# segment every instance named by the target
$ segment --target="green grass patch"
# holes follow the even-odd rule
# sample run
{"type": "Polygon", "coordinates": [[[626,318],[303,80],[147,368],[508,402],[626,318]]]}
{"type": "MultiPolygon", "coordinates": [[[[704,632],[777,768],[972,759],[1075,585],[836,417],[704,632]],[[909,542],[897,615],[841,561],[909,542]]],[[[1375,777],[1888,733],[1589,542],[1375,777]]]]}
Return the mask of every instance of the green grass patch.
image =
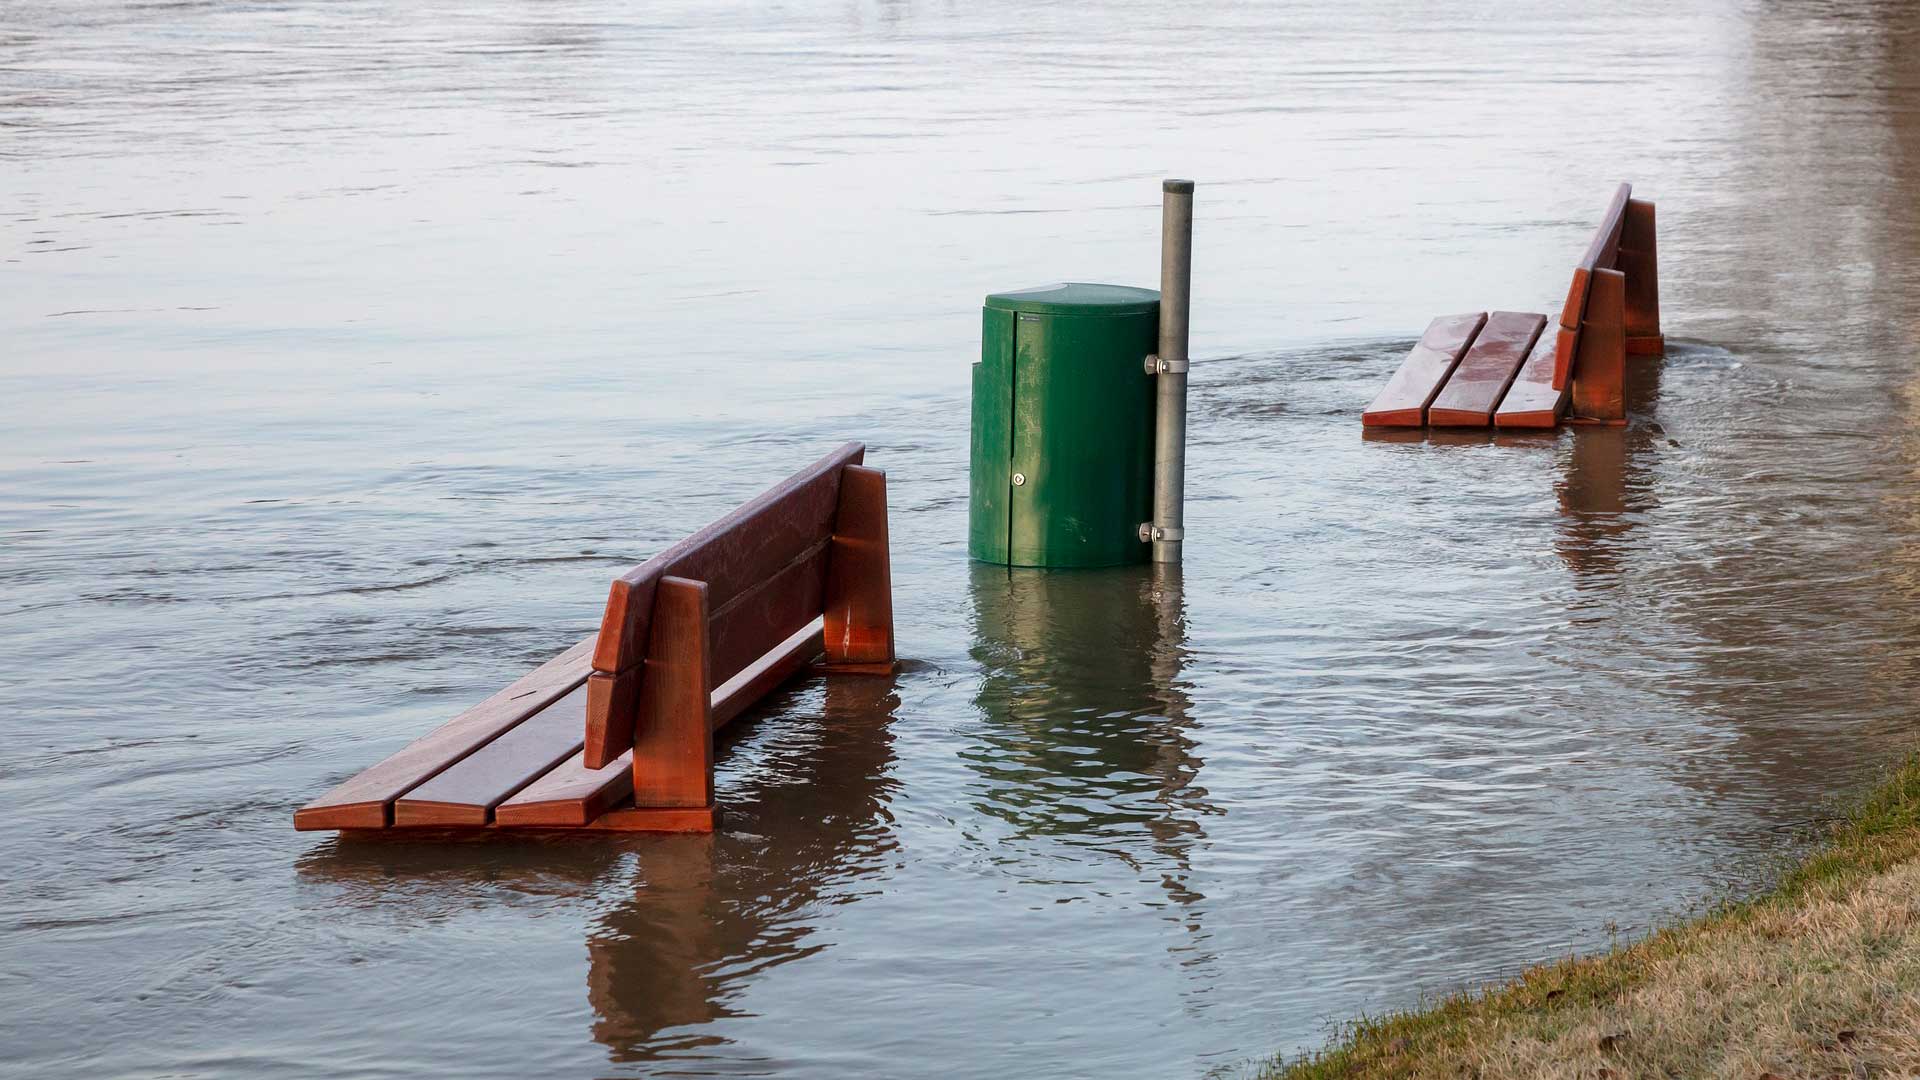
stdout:
{"type": "MultiPolygon", "coordinates": [[[[1385,1080],[1404,1077],[1525,1075],[1517,1062],[1560,1075],[1624,1075],[1619,1046],[1630,1035],[1609,1033],[1614,1023],[1659,1031],[1669,1045],[1684,1045],[1691,1030],[1703,1044],[1742,1019],[1725,998],[1702,1003],[1697,1028],[1688,1029],[1686,1016],[1667,1017],[1662,1010],[1686,1009],[1697,989],[1664,998],[1661,980],[1676,987],[1738,971],[1782,942],[1781,979],[1790,983],[1798,971],[1822,972],[1821,920],[1851,927],[1861,904],[1848,905],[1851,892],[1920,858],[1920,758],[1919,754],[1894,769],[1832,829],[1825,842],[1759,897],[1720,903],[1701,916],[1664,927],[1639,941],[1594,956],[1569,958],[1533,967],[1507,983],[1459,992],[1406,1011],[1361,1018],[1346,1024],[1325,1048],[1299,1057],[1275,1060],[1256,1073],[1267,1080],[1385,1080]],[[1661,1003],[1648,1019],[1649,1002],[1661,1003]]],[[[1678,1062],[1675,1050],[1662,1059],[1644,1038],[1634,1048],[1652,1056],[1636,1063],[1685,1074],[1752,1067],[1752,1060],[1799,1061],[1795,1031],[1786,1031],[1772,1057],[1731,1054],[1678,1062]]],[[[1850,1026],[1839,1035],[1807,1034],[1811,1054],[1845,1055],[1860,1035],[1850,1026]]],[[[1860,950],[1858,935],[1843,941],[1835,934],[1835,965],[1869,963],[1882,949],[1860,950]]],[[[1888,947],[1913,949],[1920,941],[1920,925],[1910,929],[1898,924],[1888,947]]],[[[1893,913],[1912,909],[1905,892],[1895,889],[1893,913]]],[[[1886,884],[1880,881],[1874,899],[1884,918],[1886,884]]],[[[1758,995],[1752,1008],[1773,1008],[1758,995]]],[[[1835,986],[1846,988],[1843,969],[1835,986]]]]}

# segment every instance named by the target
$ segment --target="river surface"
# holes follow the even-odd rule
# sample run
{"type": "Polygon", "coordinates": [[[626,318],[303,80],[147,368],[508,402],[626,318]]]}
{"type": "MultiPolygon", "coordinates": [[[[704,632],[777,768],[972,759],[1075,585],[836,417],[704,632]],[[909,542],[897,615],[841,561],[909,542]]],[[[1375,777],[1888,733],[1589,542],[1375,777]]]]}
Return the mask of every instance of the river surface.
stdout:
{"type": "Polygon", "coordinates": [[[0,1073],[24,1077],[1204,1076],[1321,1042],[1333,1023],[1639,932],[1727,890],[1762,885],[1797,838],[1911,743],[1920,670],[1917,350],[1920,346],[1920,17],[1902,3],[1206,4],[421,2],[7,0],[0,15],[0,1073]],[[723,831],[711,837],[366,845],[291,830],[292,809],[574,642],[596,624],[608,579],[847,437],[890,475],[901,672],[894,678],[795,685],[722,747],[723,831]],[[1160,178],[1197,179],[1192,424],[1186,572],[1013,573],[966,560],[968,376],[983,294],[1066,279],[1155,284],[1160,178]],[[1667,357],[1635,364],[1627,429],[1364,440],[1356,416],[1432,315],[1466,309],[1551,310],[1615,180],[1658,202],[1667,357]]]}

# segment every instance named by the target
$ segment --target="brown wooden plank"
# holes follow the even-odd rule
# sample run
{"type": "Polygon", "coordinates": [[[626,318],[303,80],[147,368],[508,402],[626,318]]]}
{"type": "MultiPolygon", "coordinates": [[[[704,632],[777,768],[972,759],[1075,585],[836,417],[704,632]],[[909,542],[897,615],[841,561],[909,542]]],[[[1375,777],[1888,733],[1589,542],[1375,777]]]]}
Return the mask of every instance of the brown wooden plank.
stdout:
{"type": "Polygon", "coordinates": [[[584,684],[393,802],[393,827],[484,826],[491,820],[493,808],[578,751],[582,742],[587,691],[584,684]]]}
{"type": "Polygon", "coordinates": [[[583,826],[630,798],[632,791],[631,753],[622,755],[601,769],[587,768],[583,753],[576,753],[525,788],[501,803],[495,810],[494,821],[499,826],[583,826]]]}
{"type": "Polygon", "coordinates": [[[703,582],[669,576],[657,583],[633,748],[634,805],[644,807],[698,807],[712,804],[712,745],[709,648],[707,628],[709,587],[703,582]]]}
{"type": "Polygon", "coordinates": [[[594,660],[594,669],[611,673],[629,669],[644,659],[653,590],[661,578],[670,575],[708,583],[711,604],[717,608],[789,563],[829,534],[836,505],[841,468],[862,461],[865,447],[851,441],[709,526],[617,578],[612,584],[594,660]]]}
{"type": "MultiPolygon", "coordinates": [[[[578,827],[588,825],[614,808],[630,802],[633,790],[630,751],[599,770],[587,768],[583,754],[574,755],[496,807],[494,822],[503,827],[578,827]]],[[[710,694],[710,724],[715,731],[723,727],[775,689],[807,669],[809,662],[823,653],[817,618],[710,694]]]]}
{"type": "Polygon", "coordinates": [[[1428,409],[1428,423],[1437,427],[1490,427],[1493,414],[1547,323],[1545,315],[1499,311],[1493,313],[1452,375],[1428,409]]]}
{"type": "Polygon", "coordinates": [[[616,674],[595,671],[587,681],[588,692],[583,764],[592,769],[601,768],[631,747],[633,727],[637,715],[639,694],[644,675],[644,667],[635,667],[616,674]]]}
{"type": "Polygon", "coordinates": [[[710,677],[716,685],[727,681],[821,615],[829,558],[827,537],[823,536],[818,544],[807,550],[803,556],[709,614],[710,677]]]}
{"type": "Polygon", "coordinates": [[[894,626],[891,596],[890,553],[885,472],[861,466],[848,466],[843,472],[826,583],[823,636],[826,647],[825,663],[830,666],[855,665],[867,670],[877,664],[890,667],[895,658],[894,626]]]}
{"type": "Polygon", "coordinates": [[[1577,353],[1580,332],[1578,328],[1555,327],[1551,329],[1550,335],[1554,340],[1554,363],[1551,375],[1552,385],[1559,390],[1568,387],[1577,353]]]}
{"type": "Polygon", "coordinates": [[[1426,410],[1487,319],[1483,312],[1435,318],[1407,358],[1362,415],[1363,426],[1418,426],[1424,423],[1426,410]]]}
{"type": "Polygon", "coordinates": [[[1553,386],[1555,355],[1555,333],[1542,332],[1493,415],[1495,427],[1503,429],[1551,428],[1557,426],[1568,400],[1569,390],[1553,386]]]}
{"type": "Polygon", "coordinates": [[[1559,326],[1563,329],[1577,329],[1585,306],[1592,270],[1584,266],[1577,266],[1573,270],[1570,285],[1559,316],[1559,326]]]}
{"type": "Polygon", "coordinates": [[[459,761],[580,685],[588,676],[595,637],[589,637],[379,763],[359,773],[295,812],[296,830],[385,828],[391,821],[390,807],[395,799],[459,761]]]}

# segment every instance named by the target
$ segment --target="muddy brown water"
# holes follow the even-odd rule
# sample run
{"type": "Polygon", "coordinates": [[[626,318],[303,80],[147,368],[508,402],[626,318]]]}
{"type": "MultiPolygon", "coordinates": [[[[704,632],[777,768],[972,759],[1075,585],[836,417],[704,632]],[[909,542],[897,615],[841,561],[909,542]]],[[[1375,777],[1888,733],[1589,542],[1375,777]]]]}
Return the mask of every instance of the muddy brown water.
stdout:
{"type": "Polygon", "coordinates": [[[1920,26],[1904,4],[1399,5],[936,4],[123,3],[16,0],[0,10],[0,1064],[15,1076],[1198,1076],[1320,1041],[1331,1022],[1635,933],[1720,891],[1762,884],[1796,835],[1910,744],[1916,682],[1916,281],[1920,26]],[[608,578],[847,436],[891,475],[901,673],[786,690],[722,751],[725,830],[710,838],[359,846],[290,830],[291,809],[575,640],[594,624],[608,578]],[[1067,278],[1152,284],[1160,177],[1198,178],[1189,536],[1185,574],[1005,572],[965,560],[967,381],[984,293],[1067,278]],[[1614,180],[1658,202],[1668,357],[1635,367],[1631,427],[1518,438],[1362,439],[1355,415],[1432,314],[1490,307],[1550,310],[1614,180]]]}

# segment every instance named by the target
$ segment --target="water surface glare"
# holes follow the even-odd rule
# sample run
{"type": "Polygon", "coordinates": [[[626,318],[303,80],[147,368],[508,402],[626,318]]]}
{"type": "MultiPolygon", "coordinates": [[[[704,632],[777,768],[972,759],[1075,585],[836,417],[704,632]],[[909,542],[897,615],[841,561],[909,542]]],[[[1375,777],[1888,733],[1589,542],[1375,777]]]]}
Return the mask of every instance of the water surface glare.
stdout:
{"type": "Polygon", "coordinates": [[[794,4],[13,0],[0,10],[0,834],[0,1072],[22,1076],[1200,1076],[1321,1040],[1329,1023],[1633,933],[1724,888],[1762,883],[1793,837],[1910,741],[1919,669],[1915,487],[1920,17],[1904,3],[1390,3],[794,4]],[[722,749],[723,831],[711,837],[356,845],[290,830],[291,810],[589,632],[610,578],[846,437],[891,476],[900,674],[786,689],[722,749]],[[965,559],[967,391],[983,294],[1061,279],[1153,284],[1160,177],[1198,178],[1188,559],[1184,575],[1006,572],[965,559]],[[1635,367],[1631,427],[1527,437],[1362,438],[1356,414],[1434,313],[1550,307],[1616,179],[1658,202],[1668,357],[1635,367]]]}

